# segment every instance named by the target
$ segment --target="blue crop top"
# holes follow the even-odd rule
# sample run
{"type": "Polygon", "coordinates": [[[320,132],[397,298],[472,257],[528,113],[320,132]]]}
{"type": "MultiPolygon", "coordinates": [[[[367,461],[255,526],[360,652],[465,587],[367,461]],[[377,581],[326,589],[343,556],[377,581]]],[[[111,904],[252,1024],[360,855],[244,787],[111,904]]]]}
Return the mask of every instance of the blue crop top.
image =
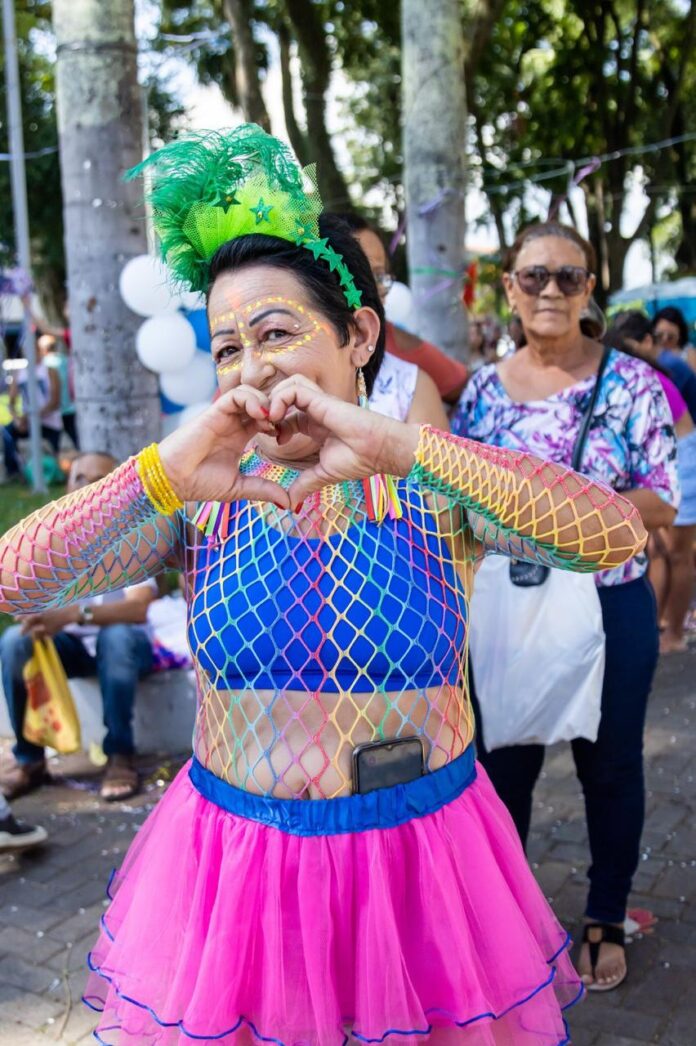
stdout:
{"type": "Polygon", "coordinates": [[[195,660],[216,689],[261,689],[318,692],[397,692],[459,682],[465,634],[466,599],[447,544],[437,533],[433,512],[422,509],[422,494],[411,488],[404,496],[409,502],[405,518],[380,524],[361,519],[326,538],[309,538],[294,531],[287,533],[265,522],[257,506],[242,501],[231,506],[230,537],[218,544],[201,543],[193,549],[192,596],[189,612],[189,640],[195,660]]]}

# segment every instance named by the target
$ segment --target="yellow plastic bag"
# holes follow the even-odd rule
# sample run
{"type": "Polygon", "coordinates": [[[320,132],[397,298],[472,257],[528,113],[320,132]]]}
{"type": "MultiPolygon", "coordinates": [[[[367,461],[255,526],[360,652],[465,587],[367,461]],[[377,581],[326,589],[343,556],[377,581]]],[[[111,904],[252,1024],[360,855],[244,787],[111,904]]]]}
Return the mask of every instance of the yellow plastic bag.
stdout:
{"type": "Polygon", "coordinates": [[[71,753],[81,748],[81,730],[73,698],[64,669],[52,639],[34,640],[33,656],[25,666],[23,673],[28,698],[24,717],[23,732],[25,739],[37,745],[48,746],[63,754],[71,753]]]}

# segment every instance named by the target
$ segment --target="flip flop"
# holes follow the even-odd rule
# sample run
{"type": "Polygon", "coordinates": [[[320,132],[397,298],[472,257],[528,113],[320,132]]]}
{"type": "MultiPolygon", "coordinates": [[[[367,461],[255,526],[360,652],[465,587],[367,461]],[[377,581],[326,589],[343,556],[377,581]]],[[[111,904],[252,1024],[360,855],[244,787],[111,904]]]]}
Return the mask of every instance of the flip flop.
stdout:
{"type": "Polygon", "coordinates": [[[590,964],[593,982],[586,985],[588,992],[606,992],[614,990],[620,986],[626,979],[628,972],[627,967],[622,976],[608,984],[599,984],[596,979],[596,968],[599,960],[600,948],[603,943],[610,943],[620,946],[625,952],[625,934],[623,928],[609,924],[595,922],[584,925],[582,942],[589,945],[590,964]]]}

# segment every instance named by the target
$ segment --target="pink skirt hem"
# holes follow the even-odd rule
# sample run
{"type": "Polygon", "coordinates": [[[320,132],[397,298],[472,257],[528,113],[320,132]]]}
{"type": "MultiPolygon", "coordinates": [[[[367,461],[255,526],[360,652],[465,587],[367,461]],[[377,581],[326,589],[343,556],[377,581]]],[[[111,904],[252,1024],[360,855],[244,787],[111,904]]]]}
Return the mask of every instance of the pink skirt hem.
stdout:
{"type": "Polygon", "coordinates": [[[533,878],[508,815],[479,766],[477,778],[460,797],[435,812],[399,826],[338,836],[296,837],[223,811],[195,791],[184,768],[134,842],[119,874],[97,944],[88,958],[91,976],[83,1001],[103,1014],[94,1037],[105,1046],[187,1046],[202,1042],[233,1046],[344,1046],[349,1043],[377,1044],[456,1043],[465,1046],[560,1046],[570,1041],[562,1011],[576,1003],[584,991],[567,955],[568,937],[556,921],[533,878]]]}

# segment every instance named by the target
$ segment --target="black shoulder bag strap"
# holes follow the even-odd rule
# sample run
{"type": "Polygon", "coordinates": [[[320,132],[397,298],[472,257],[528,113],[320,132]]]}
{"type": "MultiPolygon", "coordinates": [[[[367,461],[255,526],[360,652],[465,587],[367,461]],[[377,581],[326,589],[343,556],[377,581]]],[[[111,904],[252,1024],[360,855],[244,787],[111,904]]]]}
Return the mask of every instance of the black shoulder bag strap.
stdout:
{"type": "Polygon", "coordinates": [[[574,450],[570,467],[577,472],[581,471],[582,460],[584,453],[594,412],[601,386],[602,379],[611,350],[608,346],[604,351],[598,367],[596,379],[588,405],[584,415],[574,450]]]}

